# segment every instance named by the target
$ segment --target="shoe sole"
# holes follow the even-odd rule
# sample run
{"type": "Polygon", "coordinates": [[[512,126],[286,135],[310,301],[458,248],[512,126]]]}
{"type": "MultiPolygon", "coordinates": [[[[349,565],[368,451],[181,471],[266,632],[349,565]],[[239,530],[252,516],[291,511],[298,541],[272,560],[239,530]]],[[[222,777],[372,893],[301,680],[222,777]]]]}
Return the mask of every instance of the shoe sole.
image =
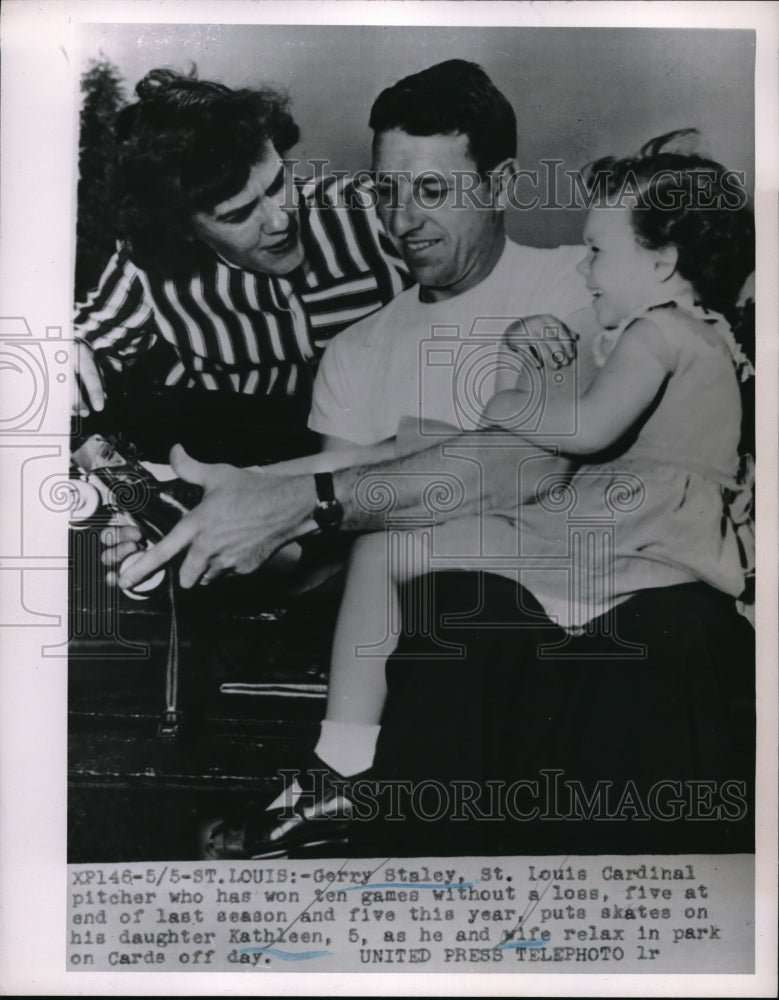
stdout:
{"type": "Polygon", "coordinates": [[[291,857],[293,851],[295,857],[305,858],[304,852],[324,847],[342,847],[348,845],[348,838],[346,837],[336,840],[326,838],[316,841],[310,841],[297,845],[292,845],[285,849],[285,848],[253,854],[246,860],[260,860],[286,856],[291,857]]]}
{"type": "Polygon", "coordinates": [[[204,847],[200,854],[200,860],[214,861],[229,860],[235,861],[240,860],[261,860],[289,856],[295,851],[295,856],[306,857],[306,852],[325,847],[345,847],[348,843],[348,836],[336,839],[327,838],[303,843],[252,854],[242,857],[222,857],[204,847]]]}

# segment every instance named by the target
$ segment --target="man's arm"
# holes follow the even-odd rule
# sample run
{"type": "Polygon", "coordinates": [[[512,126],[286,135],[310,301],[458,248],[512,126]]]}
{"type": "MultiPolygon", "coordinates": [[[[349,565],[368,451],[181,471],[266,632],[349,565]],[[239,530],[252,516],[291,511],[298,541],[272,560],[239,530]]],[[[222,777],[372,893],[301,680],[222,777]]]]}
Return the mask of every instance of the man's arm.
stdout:
{"type": "MultiPolygon", "coordinates": [[[[569,462],[523,443],[510,433],[487,431],[459,435],[412,454],[379,463],[345,468],[334,473],[335,494],[344,508],[343,529],[358,532],[385,530],[389,515],[396,524],[399,518],[438,520],[512,507],[535,496],[537,490],[552,478],[564,476],[570,469],[569,462]],[[437,511],[436,497],[450,497],[437,511]]],[[[225,572],[245,574],[256,570],[279,548],[308,531],[317,500],[313,476],[261,474],[224,465],[206,465],[196,462],[176,447],[170,459],[179,477],[205,487],[203,502],[181,520],[169,535],[146,552],[119,578],[120,587],[131,588],[183,551],[187,551],[179,573],[182,587],[190,587],[206,576],[210,579],[225,572]]]]}
{"type": "Polygon", "coordinates": [[[372,445],[358,445],[344,439],[327,436],[323,438],[320,452],[259,467],[251,467],[251,471],[259,472],[264,475],[302,475],[328,471],[332,472],[344,468],[359,465],[368,465],[388,460],[395,456],[395,438],[372,445]]]}

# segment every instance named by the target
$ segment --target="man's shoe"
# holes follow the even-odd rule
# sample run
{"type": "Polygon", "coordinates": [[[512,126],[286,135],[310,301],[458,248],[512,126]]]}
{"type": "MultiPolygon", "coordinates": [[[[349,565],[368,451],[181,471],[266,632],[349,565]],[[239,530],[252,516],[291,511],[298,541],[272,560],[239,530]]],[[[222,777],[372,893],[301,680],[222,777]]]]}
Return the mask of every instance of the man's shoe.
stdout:
{"type": "Polygon", "coordinates": [[[331,769],[314,754],[308,768],[297,775],[297,780],[303,791],[294,804],[263,811],[251,810],[242,823],[233,826],[221,819],[207,824],[203,831],[201,856],[209,860],[240,859],[259,859],[288,856],[292,851],[299,852],[317,848],[342,847],[348,843],[349,824],[353,814],[353,804],[349,797],[349,788],[354,781],[364,778],[368,772],[346,778],[331,769]]]}

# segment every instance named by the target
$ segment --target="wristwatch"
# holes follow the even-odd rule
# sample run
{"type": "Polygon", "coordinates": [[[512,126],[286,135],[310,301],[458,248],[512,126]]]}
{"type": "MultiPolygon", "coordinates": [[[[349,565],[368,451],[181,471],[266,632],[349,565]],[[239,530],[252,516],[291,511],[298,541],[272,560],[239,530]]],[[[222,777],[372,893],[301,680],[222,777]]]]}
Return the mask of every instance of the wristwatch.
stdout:
{"type": "Polygon", "coordinates": [[[334,490],[333,475],[329,472],[314,474],[317,497],[318,501],[312,515],[321,531],[327,533],[333,533],[338,530],[343,519],[344,511],[342,505],[335,496],[334,490]]]}

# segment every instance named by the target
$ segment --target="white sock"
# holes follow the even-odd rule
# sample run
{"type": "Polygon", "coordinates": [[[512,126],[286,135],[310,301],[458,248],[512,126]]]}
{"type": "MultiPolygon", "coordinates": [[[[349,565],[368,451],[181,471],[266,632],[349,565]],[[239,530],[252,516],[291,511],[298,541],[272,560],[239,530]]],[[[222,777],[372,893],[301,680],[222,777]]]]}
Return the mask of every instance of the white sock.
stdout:
{"type": "Polygon", "coordinates": [[[320,735],[314,752],[330,767],[346,778],[368,769],[373,762],[376,744],[381,726],[323,720],[320,735]]]}

